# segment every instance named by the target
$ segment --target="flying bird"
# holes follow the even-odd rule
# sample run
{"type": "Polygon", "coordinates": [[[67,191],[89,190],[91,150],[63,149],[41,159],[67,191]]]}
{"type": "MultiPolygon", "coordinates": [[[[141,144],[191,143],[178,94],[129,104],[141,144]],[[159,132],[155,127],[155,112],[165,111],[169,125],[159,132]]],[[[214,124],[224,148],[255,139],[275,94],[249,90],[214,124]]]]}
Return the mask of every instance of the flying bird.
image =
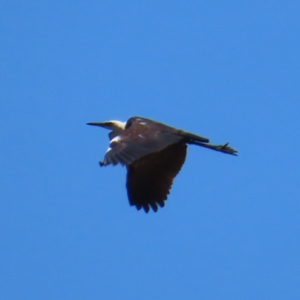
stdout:
{"type": "Polygon", "coordinates": [[[135,206],[139,211],[142,207],[148,214],[150,207],[156,212],[159,206],[164,207],[174,179],[179,172],[186,158],[188,144],[200,146],[224,153],[237,156],[237,151],[227,145],[229,144],[217,145],[208,144],[210,139],[175,128],[166,125],[156,121],[141,117],[132,117],[126,122],[122,122],[113,120],[104,122],[89,122],[87,125],[99,126],[112,131],[109,134],[110,144],[103,161],[100,161],[100,166],[115,165],[120,164],[127,167],[127,178],[126,185],[129,202],[131,206],[135,206]]]}

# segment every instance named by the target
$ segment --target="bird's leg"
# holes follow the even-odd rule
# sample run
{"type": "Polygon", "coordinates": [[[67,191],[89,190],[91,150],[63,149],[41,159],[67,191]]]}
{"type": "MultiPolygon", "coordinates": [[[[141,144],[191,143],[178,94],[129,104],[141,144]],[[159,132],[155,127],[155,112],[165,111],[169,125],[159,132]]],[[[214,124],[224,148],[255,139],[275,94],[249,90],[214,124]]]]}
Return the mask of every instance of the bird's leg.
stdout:
{"type": "Polygon", "coordinates": [[[106,164],[102,161],[99,161],[99,164],[101,167],[105,165],[106,164]]]}
{"type": "Polygon", "coordinates": [[[233,155],[237,156],[237,150],[234,149],[228,146],[229,143],[228,143],[221,145],[204,144],[201,143],[201,146],[217,151],[233,155]]]}

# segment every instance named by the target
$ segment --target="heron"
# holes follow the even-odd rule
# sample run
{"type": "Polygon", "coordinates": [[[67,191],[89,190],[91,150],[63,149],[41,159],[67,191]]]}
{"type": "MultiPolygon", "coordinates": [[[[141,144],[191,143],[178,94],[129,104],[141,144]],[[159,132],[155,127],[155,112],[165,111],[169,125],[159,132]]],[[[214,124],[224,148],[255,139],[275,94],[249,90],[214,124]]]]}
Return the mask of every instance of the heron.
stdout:
{"type": "Polygon", "coordinates": [[[195,145],[231,155],[237,156],[237,151],[229,146],[229,143],[218,145],[209,144],[209,139],[153,120],[142,117],[131,117],[126,122],[122,122],[114,120],[102,122],[90,122],[86,125],[98,126],[110,130],[109,134],[110,144],[103,161],[99,161],[100,167],[104,166],[120,164],[127,167],[127,175],[126,184],[128,199],[131,206],[135,206],[139,210],[143,208],[147,214],[151,207],[154,212],[158,212],[158,207],[164,207],[170,191],[174,179],[181,169],[185,161],[187,153],[187,145],[195,145]]]}

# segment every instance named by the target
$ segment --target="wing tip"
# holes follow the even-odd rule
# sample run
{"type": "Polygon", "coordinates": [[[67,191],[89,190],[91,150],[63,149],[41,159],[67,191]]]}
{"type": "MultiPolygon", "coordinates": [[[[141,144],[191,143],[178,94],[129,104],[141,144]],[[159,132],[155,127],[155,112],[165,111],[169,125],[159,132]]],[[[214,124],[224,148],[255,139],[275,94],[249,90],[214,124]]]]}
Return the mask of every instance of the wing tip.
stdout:
{"type": "Polygon", "coordinates": [[[165,206],[165,202],[161,200],[157,200],[159,201],[154,201],[149,203],[137,204],[131,204],[131,206],[135,206],[137,210],[140,210],[142,209],[146,212],[144,213],[149,213],[152,209],[154,213],[159,211],[159,207],[162,208],[165,206]]]}

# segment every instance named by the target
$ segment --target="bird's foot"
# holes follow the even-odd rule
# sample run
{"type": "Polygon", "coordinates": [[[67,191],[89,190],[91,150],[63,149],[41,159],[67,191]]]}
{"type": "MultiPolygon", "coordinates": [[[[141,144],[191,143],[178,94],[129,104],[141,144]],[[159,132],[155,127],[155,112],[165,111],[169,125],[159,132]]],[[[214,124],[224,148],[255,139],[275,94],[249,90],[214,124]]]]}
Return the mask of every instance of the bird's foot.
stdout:
{"type": "Polygon", "coordinates": [[[105,166],[105,163],[102,161],[100,161],[99,164],[101,167],[105,166]]]}
{"type": "Polygon", "coordinates": [[[222,152],[225,153],[237,156],[237,154],[236,154],[238,151],[228,146],[229,144],[230,143],[225,143],[227,144],[221,145],[216,146],[216,148],[217,150],[222,152]]]}

